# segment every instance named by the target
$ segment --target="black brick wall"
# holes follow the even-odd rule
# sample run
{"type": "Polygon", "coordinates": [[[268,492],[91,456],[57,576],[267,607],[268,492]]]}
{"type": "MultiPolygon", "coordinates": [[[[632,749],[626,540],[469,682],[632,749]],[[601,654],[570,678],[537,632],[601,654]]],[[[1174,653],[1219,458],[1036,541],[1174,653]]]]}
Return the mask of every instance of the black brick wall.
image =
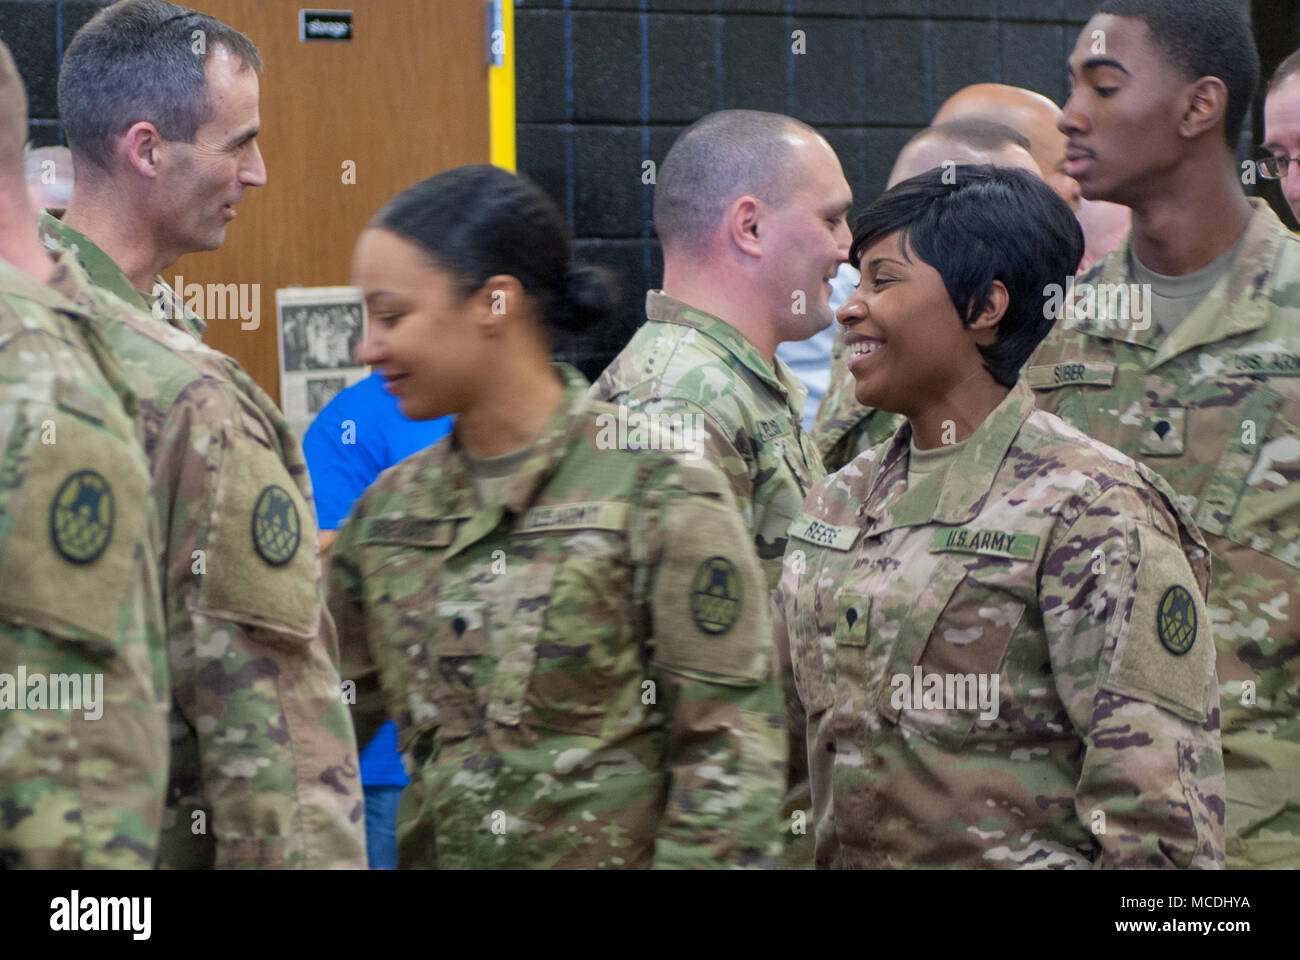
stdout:
{"type": "MultiPolygon", "coordinates": [[[[1064,61],[1097,0],[516,0],[519,168],[536,179],[565,209],[581,256],[615,269],[623,287],[619,321],[584,343],[560,345],[563,353],[595,373],[642,319],[643,292],[661,281],[661,262],[650,219],[652,187],[641,183],[643,160],[661,162],[675,136],[691,121],[712,110],[742,106],[788,113],[814,124],[836,148],[858,204],[880,191],[901,144],[926,122],[946,96],[968,83],[992,79],[1036,89],[1062,102],[1066,93],[1064,61]],[[806,54],[791,54],[793,30],[805,31],[806,54]]],[[[74,34],[107,0],[0,0],[0,37],[12,50],[29,91],[32,141],[36,145],[59,144],[56,87],[59,59],[74,34]]],[[[1251,1],[1265,78],[1283,57],[1300,45],[1300,2],[1251,1]]],[[[1265,193],[1280,208],[1280,195],[1270,184],[1265,193]]]]}
{"type": "Polygon", "coordinates": [[[75,33],[109,0],[0,0],[0,38],[10,49],[26,86],[29,100],[29,136],[35,147],[62,144],[57,112],[57,80],[59,63],[63,52],[75,33]]]}
{"type": "Polygon", "coordinates": [[[743,107],[793,114],[820,129],[837,150],[858,204],[881,190],[899,148],[952,92],[969,83],[992,79],[1030,87],[1063,101],[1066,91],[1064,61],[1095,0],[752,0],[516,0],[519,168],[542,184],[566,210],[581,256],[614,269],[623,287],[618,322],[583,342],[560,344],[560,353],[597,372],[641,321],[644,290],[661,282],[661,260],[650,217],[653,186],[641,183],[644,160],[659,164],[683,126],[712,110],[743,107]],[[806,53],[792,53],[794,30],[803,30],[806,53]]]}
{"type": "MultiPolygon", "coordinates": [[[[839,154],[858,206],[881,190],[899,149],[951,93],[972,82],[997,81],[1036,89],[1063,104],[1067,91],[1065,60],[1097,0],[516,0],[519,169],[537,179],[565,209],[582,256],[615,269],[623,285],[619,321],[594,339],[561,347],[563,353],[597,371],[641,321],[644,290],[661,283],[661,262],[650,219],[652,186],[641,184],[642,161],[660,163],[679,130],[705,113],[724,108],[755,108],[791,114],[819,128],[839,154]],[[804,30],[806,53],[793,55],[791,33],[804,30]]],[[[1300,41],[1295,3],[1256,0],[1253,12],[1266,75],[1300,41]]]]}

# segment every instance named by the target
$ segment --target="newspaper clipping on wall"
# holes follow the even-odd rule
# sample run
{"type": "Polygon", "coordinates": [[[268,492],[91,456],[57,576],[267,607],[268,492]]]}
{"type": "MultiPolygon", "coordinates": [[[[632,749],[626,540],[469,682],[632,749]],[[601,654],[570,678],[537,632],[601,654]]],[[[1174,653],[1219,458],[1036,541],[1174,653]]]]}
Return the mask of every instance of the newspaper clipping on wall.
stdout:
{"type": "Polygon", "coordinates": [[[276,290],[280,364],[280,402],[286,418],[300,441],[316,415],[342,389],[365,378],[370,371],[355,358],[356,349],[364,334],[366,317],[362,291],[356,286],[308,288],[295,287],[276,290]]]}

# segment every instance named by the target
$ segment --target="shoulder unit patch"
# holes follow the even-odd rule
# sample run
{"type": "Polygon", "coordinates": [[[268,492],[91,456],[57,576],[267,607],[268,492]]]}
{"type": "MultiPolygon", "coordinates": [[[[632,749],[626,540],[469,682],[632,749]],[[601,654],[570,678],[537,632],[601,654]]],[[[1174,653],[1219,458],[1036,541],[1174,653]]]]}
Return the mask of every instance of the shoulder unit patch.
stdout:
{"type": "Polygon", "coordinates": [[[252,516],[252,538],[256,552],[269,565],[277,567],[287,564],[295,555],[301,539],[301,528],[299,515],[294,501],[283,488],[274,483],[263,488],[256,501],[252,516]]]}
{"type": "Polygon", "coordinates": [[[715,555],[701,562],[697,568],[691,586],[690,605],[693,622],[705,633],[719,635],[726,633],[735,623],[739,613],[741,594],[739,577],[735,566],[729,559],[715,555]]]}
{"type": "Polygon", "coordinates": [[[103,554],[112,537],[115,517],[115,506],[112,488],[104,476],[95,470],[83,469],[71,473],[58,488],[51,504],[49,521],[51,540],[59,554],[74,564],[91,564],[103,554]]]}

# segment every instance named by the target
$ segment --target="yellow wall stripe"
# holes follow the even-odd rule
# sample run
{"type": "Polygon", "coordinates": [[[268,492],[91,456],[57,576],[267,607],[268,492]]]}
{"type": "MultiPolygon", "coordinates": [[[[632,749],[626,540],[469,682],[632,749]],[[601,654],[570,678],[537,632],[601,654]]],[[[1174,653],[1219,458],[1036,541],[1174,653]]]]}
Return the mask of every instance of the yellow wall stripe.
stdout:
{"type": "Polygon", "coordinates": [[[502,66],[489,66],[490,141],[491,163],[512,172],[516,172],[516,130],[514,6],[514,0],[499,0],[502,7],[502,27],[504,35],[504,54],[502,66]]]}

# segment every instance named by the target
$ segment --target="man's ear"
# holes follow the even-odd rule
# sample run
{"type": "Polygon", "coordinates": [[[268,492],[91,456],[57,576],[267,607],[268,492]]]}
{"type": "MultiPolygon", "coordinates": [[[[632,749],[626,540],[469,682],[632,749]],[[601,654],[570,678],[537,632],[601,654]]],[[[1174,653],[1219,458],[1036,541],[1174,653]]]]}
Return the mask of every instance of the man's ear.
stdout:
{"type": "Polygon", "coordinates": [[[1194,139],[1215,128],[1225,115],[1228,101],[1228,90],[1223,81],[1216,77],[1209,76],[1201,78],[1189,87],[1179,124],[1179,133],[1189,139],[1194,139]]]}
{"type": "Polygon", "coordinates": [[[1002,281],[995,279],[991,285],[983,307],[974,321],[966,327],[971,332],[975,343],[982,346],[989,346],[997,341],[999,324],[1009,306],[1009,294],[1002,281]]]}
{"type": "Polygon", "coordinates": [[[119,148],[132,169],[141,175],[150,179],[157,179],[166,142],[153,125],[146,121],[139,121],[128,128],[121,141],[119,148]]]}
{"type": "Polygon", "coordinates": [[[758,257],[762,254],[762,241],[760,233],[765,208],[761,201],[750,195],[743,195],[732,202],[725,215],[724,226],[733,245],[749,256],[758,257]]]}
{"type": "Polygon", "coordinates": [[[502,335],[511,318],[519,316],[523,309],[525,292],[519,280],[512,275],[498,274],[488,278],[480,288],[469,296],[468,305],[472,319],[481,332],[492,337],[502,335]]]}

